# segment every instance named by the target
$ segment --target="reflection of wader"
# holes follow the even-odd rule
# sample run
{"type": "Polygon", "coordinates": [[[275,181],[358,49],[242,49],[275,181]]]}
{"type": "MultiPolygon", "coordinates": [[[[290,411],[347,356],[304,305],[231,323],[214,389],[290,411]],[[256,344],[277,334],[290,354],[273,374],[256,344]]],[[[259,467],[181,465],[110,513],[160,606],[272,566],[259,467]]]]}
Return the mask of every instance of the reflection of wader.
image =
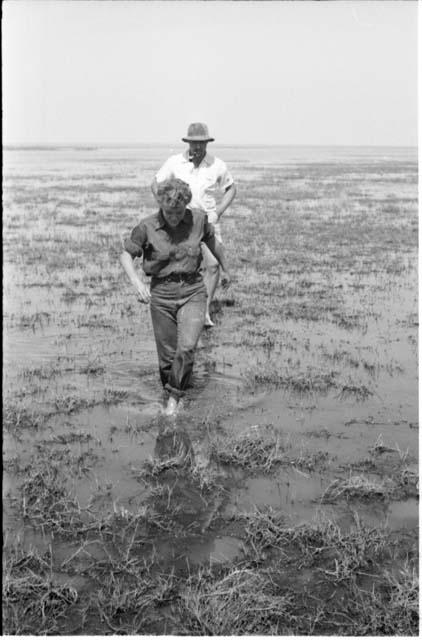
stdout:
{"type": "Polygon", "coordinates": [[[167,461],[172,464],[183,464],[194,463],[194,454],[192,444],[188,435],[184,430],[178,429],[174,429],[170,431],[162,431],[158,434],[154,451],[154,455],[163,463],[167,461]]]}

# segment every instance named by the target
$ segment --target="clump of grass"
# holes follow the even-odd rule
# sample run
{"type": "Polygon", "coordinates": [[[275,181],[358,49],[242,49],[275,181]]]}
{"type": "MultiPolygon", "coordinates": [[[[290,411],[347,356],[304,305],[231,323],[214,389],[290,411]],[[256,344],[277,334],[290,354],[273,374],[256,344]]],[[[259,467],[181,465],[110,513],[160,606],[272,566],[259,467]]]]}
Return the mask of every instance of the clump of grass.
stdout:
{"type": "Polygon", "coordinates": [[[48,380],[61,372],[60,370],[52,366],[41,366],[39,367],[34,367],[26,369],[21,374],[23,378],[27,378],[31,379],[35,377],[42,379],[48,380]]]}
{"type": "MultiPolygon", "coordinates": [[[[73,432],[62,434],[58,434],[51,437],[48,442],[56,444],[66,445],[72,443],[78,442],[83,443],[87,443],[94,440],[94,437],[89,433],[79,431],[77,432],[73,432]]],[[[98,439],[95,439],[97,443],[99,443],[98,439]]]]}
{"type": "Polygon", "coordinates": [[[112,573],[104,580],[103,578],[103,584],[96,596],[96,604],[101,618],[113,632],[120,634],[127,634],[131,635],[140,633],[145,624],[146,620],[145,610],[151,602],[150,585],[150,581],[142,576],[136,576],[136,580],[132,580],[128,581],[127,576],[120,576],[112,573]]]}
{"type": "Polygon", "coordinates": [[[354,588],[353,597],[349,597],[347,610],[349,625],[348,634],[358,636],[419,636],[419,581],[415,568],[406,566],[398,572],[388,571],[384,572],[383,580],[377,589],[369,591],[354,588]]]}
{"type": "Polygon", "coordinates": [[[286,541],[284,535],[286,524],[286,520],[285,516],[282,512],[275,510],[271,507],[264,509],[260,509],[256,508],[252,514],[246,514],[243,516],[246,521],[245,531],[247,536],[247,541],[252,546],[254,551],[257,556],[261,555],[264,549],[273,548],[280,550],[286,541]]]}
{"type": "Polygon", "coordinates": [[[346,330],[351,331],[357,329],[364,331],[367,329],[367,323],[364,318],[357,313],[348,313],[344,311],[335,311],[332,315],[332,319],[333,323],[346,330]]]}
{"type": "Polygon", "coordinates": [[[173,536],[183,535],[183,531],[174,518],[177,513],[177,509],[171,509],[169,503],[169,497],[171,498],[171,491],[156,492],[153,490],[151,496],[154,502],[161,498],[166,498],[162,513],[152,505],[148,504],[142,505],[134,514],[123,508],[115,508],[114,511],[101,519],[92,521],[91,530],[97,529],[101,532],[101,536],[122,547],[122,559],[127,562],[135,544],[143,544],[158,532],[166,534],[171,532],[173,536]]]}
{"type": "Polygon", "coordinates": [[[409,468],[404,468],[399,477],[399,485],[403,492],[407,495],[412,495],[415,497],[419,497],[419,477],[418,473],[414,470],[409,468]]]}
{"type": "Polygon", "coordinates": [[[104,391],[104,395],[102,399],[102,402],[109,405],[113,404],[117,404],[128,398],[128,392],[123,390],[106,388],[104,391]]]}
{"type": "MultiPolygon", "coordinates": [[[[101,396],[91,397],[83,397],[79,394],[62,394],[57,396],[54,400],[54,406],[55,410],[51,412],[70,414],[93,407],[100,404],[107,405],[111,405],[120,403],[128,397],[128,392],[123,390],[106,388],[101,396]]],[[[99,369],[94,373],[102,373],[99,369]]],[[[87,369],[83,373],[89,373],[87,369]]]]}
{"type": "Polygon", "coordinates": [[[342,498],[348,499],[353,498],[367,501],[374,500],[387,500],[392,494],[393,487],[387,481],[381,482],[376,482],[361,475],[353,476],[346,479],[335,479],[326,489],[321,499],[321,503],[330,503],[342,498]]]}
{"type": "Polygon", "coordinates": [[[62,631],[69,608],[78,601],[78,592],[69,585],[56,583],[51,573],[51,561],[40,557],[35,551],[26,552],[17,544],[6,556],[3,566],[3,629],[6,634],[14,635],[41,634],[50,634],[62,631]]]}
{"type": "Polygon", "coordinates": [[[299,469],[304,469],[309,472],[309,471],[313,471],[318,467],[320,468],[326,465],[329,461],[330,456],[328,452],[320,451],[310,453],[305,451],[301,451],[300,454],[287,460],[294,468],[299,469]]]}
{"type": "Polygon", "coordinates": [[[177,606],[177,613],[180,618],[185,633],[200,635],[222,635],[227,636],[257,634],[288,634],[293,631],[296,617],[292,614],[291,596],[277,594],[269,579],[264,573],[247,569],[230,568],[223,577],[217,577],[209,570],[203,570],[188,579],[180,596],[180,601],[177,606]]]}
{"type": "Polygon", "coordinates": [[[379,434],[379,435],[375,443],[370,449],[370,453],[373,455],[377,455],[387,453],[396,452],[394,451],[398,450],[391,447],[385,445],[384,442],[382,434],[379,434]]]}
{"type": "Polygon", "coordinates": [[[259,428],[256,426],[239,435],[216,439],[211,442],[211,454],[213,458],[222,463],[238,465],[250,469],[257,469],[268,472],[275,466],[285,461],[284,448],[281,435],[277,430],[270,426],[263,427],[259,428]]]}
{"type": "Polygon", "coordinates": [[[97,358],[91,359],[93,360],[88,360],[87,364],[80,368],[80,373],[90,375],[102,375],[105,371],[105,365],[97,358]]]}
{"type": "Polygon", "coordinates": [[[45,322],[49,323],[51,314],[47,312],[36,312],[30,315],[26,314],[21,315],[20,320],[19,326],[22,328],[31,328],[33,331],[37,325],[43,326],[45,322]]]}
{"type": "Polygon", "coordinates": [[[83,294],[76,292],[71,288],[66,286],[66,291],[62,294],[61,298],[64,302],[71,303],[78,299],[78,297],[83,294]]]}
{"type": "Polygon", "coordinates": [[[137,474],[139,478],[147,479],[157,477],[165,471],[172,469],[182,469],[187,470],[192,468],[195,462],[194,452],[189,438],[186,433],[177,429],[167,433],[163,436],[158,435],[156,446],[156,453],[158,457],[151,458],[145,462],[141,471],[137,474]]]}
{"type": "Polygon", "coordinates": [[[145,627],[156,620],[155,608],[165,606],[177,597],[177,590],[178,580],[173,571],[168,574],[160,573],[151,574],[150,569],[144,565],[131,572],[130,574],[113,571],[107,577],[102,579],[102,585],[94,600],[101,617],[112,631],[121,634],[128,634],[145,633],[145,627]]]}
{"type": "Polygon", "coordinates": [[[17,406],[10,403],[6,403],[3,408],[3,427],[10,432],[15,432],[24,429],[38,429],[42,424],[45,419],[44,417],[22,406],[17,406]]]}
{"type": "Polygon", "coordinates": [[[292,559],[296,554],[300,561],[299,566],[311,566],[317,563],[323,573],[337,581],[350,578],[356,573],[373,565],[375,559],[381,557],[387,550],[387,537],[385,533],[375,529],[370,529],[363,527],[357,518],[355,528],[346,534],[342,533],[340,527],[327,518],[315,523],[301,525],[297,527],[286,527],[283,513],[274,511],[258,511],[248,516],[247,541],[261,557],[265,548],[278,548],[278,553],[289,550],[292,559]]]}
{"type": "Polygon", "coordinates": [[[30,519],[32,526],[51,529],[62,534],[71,534],[75,532],[75,527],[81,525],[82,517],[81,510],[78,504],[66,488],[64,478],[60,474],[59,463],[55,464],[52,460],[48,460],[42,467],[34,471],[21,487],[22,497],[22,508],[23,516],[30,519]]]}
{"type": "Polygon", "coordinates": [[[351,578],[359,572],[373,568],[375,560],[382,558],[387,552],[387,534],[381,530],[364,527],[356,517],[356,527],[347,533],[343,533],[338,525],[328,520],[308,529],[306,525],[298,532],[293,534],[293,541],[298,542],[302,552],[314,562],[317,556],[321,556],[323,560],[322,572],[336,581],[340,581],[351,578]],[[328,559],[328,567],[325,565],[328,559]]]}
{"type": "Polygon", "coordinates": [[[342,385],[338,396],[342,401],[351,397],[359,401],[365,401],[369,397],[374,395],[374,392],[365,385],[364,384],[360,385],[354,384],[350,382],[342,385]]]}
{"type": "Polygon", "coordinates": [[[159,460],[155,458],[151,458],[150,460],[146,460],[143,465],[143,468],[134,472],[137,478],[141,480],[147,480],[158,477],[165,471],[172,469],[176,469],[181,466],[181,462],[179,458],[173,457],[175,458],[169,458],[165,460],[159,460]]]}
{"type": "Polygon", "coordinates": [[[263,385],[275,388],[283,388],[291,392],[299,395],[303,395],[317,393],[327,393],[331,388],[335,388],[337,385],[336,379],[337,373],[332,371],[326,373],[309,368],[303,373],[300,372],[295,374],[281,369],[275,365],[269,365],[268,363],[259,368],[249,369],[246,374],[247,385],[252,388],[263,385]]]}
{"type": "Polygon", "coordinates": [[[55,398],[54,404],[55,408],[58,413],[64,413],[68,414],[85,409],[95,404],[95,402],[75,395],[62,395],[55,398]]]}

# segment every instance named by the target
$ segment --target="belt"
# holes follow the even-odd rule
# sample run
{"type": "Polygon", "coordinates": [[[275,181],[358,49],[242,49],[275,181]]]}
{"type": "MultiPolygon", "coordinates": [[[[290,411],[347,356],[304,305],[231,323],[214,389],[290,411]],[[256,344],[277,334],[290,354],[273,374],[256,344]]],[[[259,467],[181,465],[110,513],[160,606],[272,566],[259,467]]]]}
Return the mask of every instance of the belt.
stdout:
{"type": "Polygon", "coordinates": [[[193,273],[172,273],[167,276],[163,277],[153,277],[153,283],[158,284],[170,282],[184,282],[193,284],[199,280],[201,276],[199,272],[195,272],[193,273]]]}

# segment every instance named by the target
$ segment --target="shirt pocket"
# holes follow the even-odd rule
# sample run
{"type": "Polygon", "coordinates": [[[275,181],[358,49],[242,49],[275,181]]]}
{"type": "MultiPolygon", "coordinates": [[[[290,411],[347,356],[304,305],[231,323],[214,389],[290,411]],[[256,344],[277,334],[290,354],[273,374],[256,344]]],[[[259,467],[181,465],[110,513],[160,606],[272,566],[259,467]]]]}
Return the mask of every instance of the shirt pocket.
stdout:
{"type": "Polygon", "coordinates": [[[203,190],[207,192],[209,191],[213,192],[216,188],[217,183],[216,176],[210,175],[209,174],[203,177],[203,190]]]}
{"type": "Polygon", "coordinates": [[[196,243],[187,243],[186,246],[186,255],[192,258],[194,258],[198,257],[201,251],[199,242],[194,242],[196,243]]]}
{"type": "Polygon", "coordinates": [[[156,250],[152,250],[150,254],[150,258],[153,260],[158,262],[167,261],[170,259],[171,255],[169,252],[165,252],[156,250]]]}
{"type": "Polygon", "coordinates": [[[174,258],[177,260],[182,260],[185,258],[197,258],[200,253],[200,248],[199,243],[183,243],[178,246],[174,251],[174,258]]]}
{"type": "Polygon", "coordinates": [[[145,248],[145,256],[148,260],[156,262],[168,261],[170,257],[169,252],[161,249],[151,244],[149,242],[145,248]]]}

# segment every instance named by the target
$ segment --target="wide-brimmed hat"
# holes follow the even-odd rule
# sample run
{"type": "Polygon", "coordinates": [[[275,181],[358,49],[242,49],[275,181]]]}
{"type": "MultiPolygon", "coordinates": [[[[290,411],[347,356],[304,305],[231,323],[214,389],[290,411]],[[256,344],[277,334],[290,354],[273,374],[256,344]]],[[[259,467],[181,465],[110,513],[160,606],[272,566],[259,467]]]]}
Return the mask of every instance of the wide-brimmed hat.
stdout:
{"type": "Polygon", "coordinates": [[[209,142],[214,141],[214,138],[210,137],[207,125],[203,123],[191,123],[188,128],[186,137],[182,138],[182,141],[187,142],[196,141],[209,142]]]}

